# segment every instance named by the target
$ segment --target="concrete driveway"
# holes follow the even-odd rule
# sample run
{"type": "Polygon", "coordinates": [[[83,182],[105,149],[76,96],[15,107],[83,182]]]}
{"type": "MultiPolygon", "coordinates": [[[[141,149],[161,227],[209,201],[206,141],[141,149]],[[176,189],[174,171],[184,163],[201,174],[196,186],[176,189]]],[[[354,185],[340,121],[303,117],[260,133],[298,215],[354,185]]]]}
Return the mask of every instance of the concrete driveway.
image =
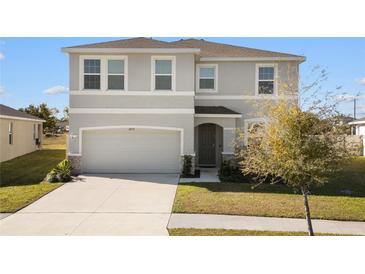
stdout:
{"type": "Polygon", "coordinates": [[[118,174],[104,175],[86,175],[80,176],[78,181],[66,184],[52,192],[25,208],[10,216],[0,220],[0,235],[169,235],[166,228],[169,219],[179,177],[177,174],[118,174]]]}

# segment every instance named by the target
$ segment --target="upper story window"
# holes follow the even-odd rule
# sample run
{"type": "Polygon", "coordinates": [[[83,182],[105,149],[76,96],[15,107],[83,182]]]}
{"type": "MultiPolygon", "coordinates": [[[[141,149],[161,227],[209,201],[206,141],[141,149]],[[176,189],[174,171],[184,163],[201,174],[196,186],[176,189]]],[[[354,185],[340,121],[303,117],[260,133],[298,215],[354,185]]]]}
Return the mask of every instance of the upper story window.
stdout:
{"type": "Polygon", "coordinates": [[[100,64],[100,60],[98,59],[85,59],[84,62],[84,89],[100,89],[100,64]]]}
{"type": "Polygon", "coordinates": [[[260,65],[257,67],[258,73],[257,93],[260,95],[273,95],[275,92],[275,65],[260,65]]]}
{"type": "Polygon", "coordinates": [[[201,91],[216,91],[217,89],[217,65],[198,65],[198,90],[201,91]]]}
{"type": "Polygon", "coordinates": [[[175,59],[172,57],[152,57],[153,74],[152,85],[153,90],[175,90],[174,83],[174,69],[175,65],[174,63],[175,59]]]}
{"type": "Polygon", "coordinates": [[[123,90],[125,89],[124,84],[125,78],[124,71],[124,60],[108,60],[108,89],[111,90],[123,90]]]}
{"type": "Polygon", "coordinates": [[[13,123],[11,122],[9,123],[8,136],[8,141],[10,145],[13,144],[13,123]]]}

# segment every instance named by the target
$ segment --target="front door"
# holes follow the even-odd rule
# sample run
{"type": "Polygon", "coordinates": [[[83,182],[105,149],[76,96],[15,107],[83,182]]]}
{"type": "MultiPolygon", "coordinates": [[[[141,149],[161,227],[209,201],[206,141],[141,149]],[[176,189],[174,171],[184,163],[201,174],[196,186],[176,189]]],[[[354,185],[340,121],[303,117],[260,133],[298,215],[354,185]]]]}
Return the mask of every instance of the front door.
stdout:
{"type": "Polygon", "coordinates": [[[199,165],[202,166],[215,166],[216,164],[216,126],[213,124],[203,124],[199,126],[198,138],[199,142],[198,141],[199,153],[199,165]]]}

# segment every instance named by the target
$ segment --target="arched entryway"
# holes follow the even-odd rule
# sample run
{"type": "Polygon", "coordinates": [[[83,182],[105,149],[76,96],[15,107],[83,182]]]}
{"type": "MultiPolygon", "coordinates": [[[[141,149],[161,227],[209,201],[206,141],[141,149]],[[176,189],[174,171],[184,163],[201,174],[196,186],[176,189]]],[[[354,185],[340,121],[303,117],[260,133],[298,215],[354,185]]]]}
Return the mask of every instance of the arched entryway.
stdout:
{"type": "Polygon", "coordinates": [[[198,125],[195,129],[195,141],[196,161],[198,166],[203,167],[216,167],[220,166],[221,162],[221,154],[223,150],[223,128],[217,124],[211,123],[205,123],[198,125]]]}

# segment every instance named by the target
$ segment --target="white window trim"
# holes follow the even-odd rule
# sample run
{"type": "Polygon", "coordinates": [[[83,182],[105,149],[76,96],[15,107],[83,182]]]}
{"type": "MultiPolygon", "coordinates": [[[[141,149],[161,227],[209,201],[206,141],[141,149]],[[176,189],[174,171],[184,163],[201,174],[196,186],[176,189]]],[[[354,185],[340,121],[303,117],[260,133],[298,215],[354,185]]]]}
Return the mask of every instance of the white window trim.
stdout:
{"type": "MultiPolygon", "coordinates": [[[[171,74],[165,74],[169,76],[171,75],[171,91],[175,92],[176,90],[176,57],[174,56],[151,56],[151,91],[153,92],[157,91],[155,92],[170,91],[168,90],[156,90],[155,87],[155,75],[156,77],[155,70],[155,61],[158,60],[171,60],[172,68],[171,74]]],[[[157,74],[160,75],[164,75],[162,74],[157,74]]]]}
{"type": "MultiPolygon", "coordinates": [[[[109,90],[112,91],[128,91],[128,56],[116,55],[107,55],[103,56],[99,55],[81,55],[79,58],[79,90],[85,92],[103,92],[108,93],[108,60],[124,60],[124,90],[109,90]],[[100,60],[100,89],[84,89],[84,59],[95,59],[100,60]]],[[[98,73],[94,75],[99,75],[98,73]]]]}
{"type": "MultiPolygon", "coordinates": [[[[200,93],[217,93],[218,91],[218,64],[197,64],[196,67],[196,91],[200,93]],[[214,82],[214,89],[200,89],[200,68],[213,68],[215,69],[214,82]]],[[[211,79],[210,77],[209,79],[211,79]]]]}
{"type": "Polygon", "coordinates": [[[249,135],[248,129],[250,123],[265,123],[267,122],[267,118],[252,118],[248,119],[244,119],[244,145],[247,145],[248,141],[248,133],[249,135]]]}
{"type": "MultiPolygon", "coordinates": [[[[274,63],[259,63],[261,64],[256,64],[255,83],[255,96],[266,97],[278,96],[278,90],[277,92],[278,84],[277,86],[278,78],[278,65],[274,63]],[[274,89],[273,94],[259,94],[259,68],[263,68],[261,67],[273,67],[274,69],[274,80],[273,78],[274,84],[274,89]]],[[[261,80],[264,81],[266,80],[261,80]]],[[[270,81],[272,80],[267,80],[270,81]]]]}
{"type": "Polygon", "coordinates": [[[115,92],[117,91],[121,91],[123,92],[128,91],[128,56],[106,56],[106,90],[115,92]],[[113,89],[108,89],[108,76],[111,75],[124,75],[124,88],[123,90],[113,89]],[[110,60],[123,60],[124,62],[124,73],[122,74],[109,74],[108,69],[108,61],[110,60]]]}
{"type": "Polygon", "coordinates": [[[80,90],[86,91],[91,90],[89,91],[102,90],[103,85],[102,76],[102,68],[103,66],[102,61],[100,56],[93,55],[87,56],[80,56],[79,59],[79,86],[80,90]],[[88,59],[96,60],[100,60],[100,73],[89,73],[86,75],[100,75],[100,89],[85,89],[84,86],[84,74],[85,76],[84,69],[84,61],[88,59]]]}

